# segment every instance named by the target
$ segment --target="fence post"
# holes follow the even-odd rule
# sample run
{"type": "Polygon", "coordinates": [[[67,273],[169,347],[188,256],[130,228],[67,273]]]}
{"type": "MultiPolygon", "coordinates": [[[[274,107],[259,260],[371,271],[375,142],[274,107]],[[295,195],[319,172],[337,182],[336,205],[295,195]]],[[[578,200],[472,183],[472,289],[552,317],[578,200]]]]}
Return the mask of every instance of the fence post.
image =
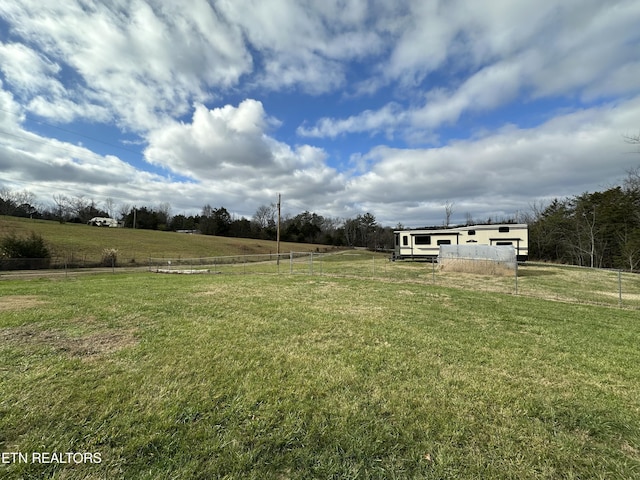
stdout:
{"type": "Polygon", "coordinates": [[[622,271],[620,270],[618,270],[618,284],[619,302],[619,306],[622,307],[622,275],[621,277],[622,271]]]}
{"type": "Polygon", "coordinates": [[[515,267],[515,295],[518,295],[518,262],[516,258],[515,267]]]}
{"type": "Polygon", "coordinates": [[[313,252],[310,252],[310,275],[313,275],[313,252]]]}
{"type": "Polygon", "coordinates": [[[293,274],[293,253],[291,250],[289,255],[290,257],[290,274],[293,274]]]}
{"type": "Polygon", "coordinates": [[[431,258],[432,268],[432,283],[435,283],[435,263],[434,258],[431,258]]]}

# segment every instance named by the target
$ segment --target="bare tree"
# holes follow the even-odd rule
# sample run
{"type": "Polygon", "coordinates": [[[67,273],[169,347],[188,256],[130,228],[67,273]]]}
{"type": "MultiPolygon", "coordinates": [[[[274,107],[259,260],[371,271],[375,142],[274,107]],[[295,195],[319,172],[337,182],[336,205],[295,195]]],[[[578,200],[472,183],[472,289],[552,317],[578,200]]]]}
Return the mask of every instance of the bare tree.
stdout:
{"type": "Polygon", "coordinates": [[[466,212],[465,217],[465,221],[467,226],[473,225],[475,223],[472,215],[471,212],[466,212]]]}
{"type": "Polygon", "coordinates": [[[71,205],[71,200],[66,196],[62,194],[54,194],[52,198],[53,198],[55,208],[54,209],[60,223],[64,223],[68,218],[72,208],[71,205]]]}
{"type": "Polygon", "coordinates": [[[19,205],[23,205],[27,204],[32,205],[35,203],[36,199],[35,194],[27,190],[24,190],[19,192],[15,192],[14,195],[15,202],[19,205]]]}
{"type": "Polygon", "coordinates": [[[0,191],[0,206],[0,214],[10,215],[19,210],[28,215],[32,214],[37,210],[34,205],[36,200],[35,195],[27,190],[19,191],[12,191],[6,188],[2,188],[0,191]]]}
{"type": "Polygon", "coordinates": [[[124,204],[121,204],[119,210],[120,218],[123,222],[124,221],[131,211],[132,209],[131,205],[126,203],[122,203],[124,204]]]}
{"type": "Polygon", "coordinates": [[[640,192],[640,167],[635,167],[627,170],[627,176],[624,180],[623,184],[624,188],[627,192],[640,192]]]}
{"type": "Polygon", "coordinates": [[[273,202],[269,205],[261,205],[256,211],[252,219],[252,220],[257,226],[261,228],[274,227],[276,222],[277,206],[273,202]]]}
{"type": "Polygon", "coordinates": [[[160,223],[165,223],[163,224],[168,225],[171,219],[171,206],[169,202],[163,202],[158,206],[157,211],[160,217],[160,223]]]}
{"type": "Polygon", "coordinates": [[[104,202],[105,208],[110,218],[114,218],[115,212],[115,202],[113,198],[109,197],[107,197],[104,202]]]}
{"type": "Polygon", "coordinates": [[[72,214],[77,217],[82,219],[83,212],[87,210],[92,202],[93,201],[87,200],[83,195],[79,195],[74,198],[70,200],[70,205],[72,210],[72,214]]]}
{"type": "Polygon", "coordinates": [[[576,241],[573,246],[576,252],[576,256],[580,259],[580,265],[583,265],[582,259],[583,255],[587,255],[589,262],[589,266],[593,269],[596,265],[596,236],[597,232],[596,213],[595,205],[591,211],[585,211],[577,212],[576,219],[576,226],[577,230],[576,241]],[[584,219],[584,223],[580,218],[584,219]]]}
{"type": "Polygon", "coordinates": [[[344,219],[343,229],[344,233],[345,241],[348,246],[355,246],[357,242],[357,237],[359,226],[359,221],[356,219],[344,219]]]}
{"type": "Polygon", "coordinates": [[[640,229],[631,230],[626,228],[618,232],[618,239],[621,245],[621,256],[629,268],[630,272],[635,272],[640,265],[640,229]]]}
{"type": "Polygon", "coordinates": [[[454,203],[448,200],[445,203],[445,227],[449,227],[451,220],[452,215],[454,210],[453,209],[454,203]]]}
{"type": "Polygon", "coordinates": [[[211,217],[213,213],[213,209],[210,204],[205,204],[207,205],[204,205],[201,211],[201,216],[206,218],[210,218],[211,217]]]}

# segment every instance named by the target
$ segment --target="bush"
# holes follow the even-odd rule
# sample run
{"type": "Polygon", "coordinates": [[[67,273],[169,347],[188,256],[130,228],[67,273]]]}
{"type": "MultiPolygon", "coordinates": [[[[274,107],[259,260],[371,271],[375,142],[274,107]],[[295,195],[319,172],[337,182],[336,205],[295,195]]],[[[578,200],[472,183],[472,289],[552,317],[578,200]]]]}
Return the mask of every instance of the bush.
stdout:
{"type": "Polygon", "coordinates": [[[102,253],[102,258],[101,262],[103,266],[115,266],[117,263],[117,258],[118,250],[113,248],[105,248],[102,253]]]}
{"type": "Polygon", "coordinates": [[[47,268],[49,265],[51,254],[43,238],[34,232],[27,237],[19,237],[14,234],[7,235],[0,240],[0,269],[28,269],[47,268]]]}
{"type": "Polygon", "coordinates": [[[34,232],[31,232],[30,236],[26,237],[19,237],[14,234],[7,235],[0,240],[0,254],[5,257],[10,258],[25,258],[33,259],[50,258],[51,254],[42,237],[34,232]]]}

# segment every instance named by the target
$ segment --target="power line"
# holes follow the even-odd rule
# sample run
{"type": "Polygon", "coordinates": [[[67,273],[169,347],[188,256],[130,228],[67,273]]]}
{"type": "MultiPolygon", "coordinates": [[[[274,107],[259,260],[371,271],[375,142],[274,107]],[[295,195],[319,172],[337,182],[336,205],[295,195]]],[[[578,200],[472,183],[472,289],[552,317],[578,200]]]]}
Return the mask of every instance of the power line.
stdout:
{"type": "MultiPolygon", "coordinates": [[[[30,142],[48,146],[48,147],[65,151],[74,156],[78,157],[78,152],[74,148],[84,149],[93,154],[104,156],[86,147],[82,146],[75,146],[68,142],[64,142],[58,139],[39,136],[36,138],[31,138],[27,136],[13,133],[0,129],[0,134],[20,139],[22,141],[30,142]],[[63,143],[61,145],[55,144],[54,140],[63,143]]],[[[133,152],[140,156],[141,152],[133,152]]]]}
{"type": "MultiPolygon", "coordinates": [[[[78,136],[92,141],[100,143],[107,146],[121,150],[138,155],[142,152],[104,141],[94,137],[83,134],[73,130],[63,128],[43,121],[32,119],[31,121],[38,124],[62,131],[63,132],[78,136]]],[[[15,112],[0,107],[0,111],[2,111],[16,116],[15,112]]],[[[19,136],[4,131],[1,133],[4,133],[20,138],[19,136]]],[[[29,139],[22,137],[28,141],[29,139]]]]}

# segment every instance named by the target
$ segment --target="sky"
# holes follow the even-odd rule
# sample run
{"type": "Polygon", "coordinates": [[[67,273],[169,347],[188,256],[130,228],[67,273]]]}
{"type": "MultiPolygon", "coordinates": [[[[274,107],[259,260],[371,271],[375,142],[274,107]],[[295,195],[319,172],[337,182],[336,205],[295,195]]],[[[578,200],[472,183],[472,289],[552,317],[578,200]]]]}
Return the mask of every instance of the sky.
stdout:
{"type": "Polygon", "coordinates": [[[640,133],[640,3],[636,0],[442,0],[153,0],[0,0],[0,189],[32,192],[41,204],[53,204],[53,194],[90,199],[100,206],[109,198],[117,205],[154,207],[168,202],[172,214],[199,214],[204,205],[223,206],[234,216],[250,218],[260,206],[275,202],[281,193],[283,213],[293,216],[306,210],[334,218],[350,218],[369,212],[383,225],[414,227],[443,224],[446,205],[452,205],[451,223],[517,217],[550,200],[619,186],[629,169],[640,166],[640,151],[624,139],[640,133]]]}

